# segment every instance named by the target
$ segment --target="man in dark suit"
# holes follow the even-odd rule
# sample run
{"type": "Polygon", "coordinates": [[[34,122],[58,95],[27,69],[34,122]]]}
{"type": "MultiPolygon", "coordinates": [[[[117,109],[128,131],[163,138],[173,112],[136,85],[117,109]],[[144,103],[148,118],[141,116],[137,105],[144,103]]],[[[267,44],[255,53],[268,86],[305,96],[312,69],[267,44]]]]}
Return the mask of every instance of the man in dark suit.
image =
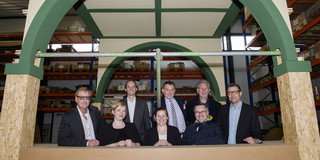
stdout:
{"type": "Polygon", "coordinates": [[[208,120],[212,121],[213,122],[217,122],[218,116],[219,111],[221,107],[221,104],[213,99],[212,97],[209,97],[210,91],[211,93],[210,86],[210,85],[208,81],[203,79],[204,80],[200,80],[197,85],[197,92],[199,95],[199,97],[188,101],[187,102],[186,108],[187,112],[187,124],[191,124],[195,122],[196,119],[194,113],[194,107],[196,104],[203,103],[208,107],[209,113],[208,120]]]}
{"type": "Polygon", "coordinates": [[[262,134],[259,121],[257,112],[255,108],[249,105],[242,102],[240,98],[242,94],[240,86],[237,84],[230,83],[228,87],[227,92],[228,97],[231,104],[223,105],[221,109],[219,114],[218,121],[221,125],[225,135],[226,141],[229,144],[247,143],[252,144],[262,143],[261,138],[262,140],[262,134]]]}
{"type": "Polygon", "coordinates": [[[75,95],[75,99],[77,106],[63,115],[59,128],[58,137],[58,146],[83,146],[94,147],[99,145],[99,140],[95,139],[103,125],[105,125],[105,121],[99,111],[96,107],[90,106],[91,91],[84,87],[82,87],[77,90],[75,95]]]}
{"type": "Polygon", "coordinates": [[[134,123],[136,126],[139,132],[142,141],[143,139],[144,141],[144,136],[147,129],[151,128],[151,126],[149,116],[149,112],[147,103],[143,100],[136,97],[137,86],[135,82],[135,81],[130,80],[126,82],[125,86],[125,90],[127,93],[127,97],[123,99],[123,103],[125,103],[127,111],[128,112],[124,120],[126,122],[134,123]]]}
{"type": "Polygon", "coordinates": [[[161,100],[161,107],[167,108],[166,109],[168,113],[168,124],[172,126],[174,126],[178,128],[180,133],[182,133],[185,131],[186,127],[186,111],[185,102],[183,98],[175,97],[175,85],[173,82],[169,81],[168,81],[163,84],[163,86],[162,91],[164,95],[161,100]]]}

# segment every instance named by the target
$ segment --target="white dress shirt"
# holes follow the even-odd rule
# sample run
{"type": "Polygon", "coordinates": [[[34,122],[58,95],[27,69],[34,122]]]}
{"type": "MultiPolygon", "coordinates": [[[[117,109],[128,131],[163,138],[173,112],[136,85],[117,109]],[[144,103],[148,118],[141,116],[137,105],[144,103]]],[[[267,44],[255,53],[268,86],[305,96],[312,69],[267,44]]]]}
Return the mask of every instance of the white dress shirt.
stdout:
{"type": "Polygon", "coordinates": [[[131,124],[132,122],[133,124],[134,116],[135,109],[136,103],[136,97],[134,97],[133,101],[130,101],[128,97],[127,98],[128,112],[131,124]]]}

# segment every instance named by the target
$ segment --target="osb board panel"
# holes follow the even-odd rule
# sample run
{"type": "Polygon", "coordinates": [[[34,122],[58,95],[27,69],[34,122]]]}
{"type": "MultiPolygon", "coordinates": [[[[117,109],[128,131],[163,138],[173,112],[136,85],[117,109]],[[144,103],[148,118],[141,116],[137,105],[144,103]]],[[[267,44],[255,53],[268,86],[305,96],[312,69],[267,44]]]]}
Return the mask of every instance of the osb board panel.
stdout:
{"type": "Polygon", "coordinates": [[[52,160],[56,159],[63,160],[71,160],[88,159],[93,160],[106,159],[121,160],[125,159],[138,160],[148,159],[157,160],[165,160],[170,159],[179,160],[177,159],[190,160],[210,159],[225,160],[233,159],[242,160],[240,159],[247,160],[299,160],[299,154],[296,145],[288,145],[281,142],[264,142],[263,144],[255,145],[250,145],[246,144],[242,145],[219,145],[197,146],[184,146],[162,147],[127,147],[129,148],[122,147],[116,148],[98,147],[94,148],[78,147],[59,147],[55,145],[34,145],[36,147],[21,149],[19,160],[52,160]]]}
{"type": "Polygon", "coordinates": [[[0,146],[0,159],[17,159],[18,157],[20,147],[28,147],[33,145],[34,131],[36,117],[36,113],[40,80],[34,77],[27,75],[8,75],[6,79],[5,89],[4,93],[2,110],[1,117],[1,124],[3,129],[2,134],[0,146]]]}
{"type": "Polygon", "coordinates": [[[291,144],[297,144],[299,148],[300,155],[303,160],[315,159],[319,159],[318,149],[319,141],[319,133],[316,114],[312,88],[311,84],[310,75],[308,72],[292,72],[279,76],[277,79],[278,89],[280,100],[281,112],[284,131],[285,142],[291,144]]]}

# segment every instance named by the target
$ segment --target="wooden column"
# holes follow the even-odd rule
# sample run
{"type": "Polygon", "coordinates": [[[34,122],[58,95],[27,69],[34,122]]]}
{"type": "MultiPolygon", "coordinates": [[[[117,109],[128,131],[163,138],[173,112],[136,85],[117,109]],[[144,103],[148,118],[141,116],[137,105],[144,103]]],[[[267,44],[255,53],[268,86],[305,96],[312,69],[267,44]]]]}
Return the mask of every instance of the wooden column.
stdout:
{"type": "Polygon", "coordinates": [[[7,160],[17,160],[19,156],[20,149],[24,147],[29,147],[33,146],[34,134],[35,129],[36,113],[38,101],[39,89],[40,83],[40,79],[34,77],[29,75],[7,75],[4,93],[2,109],[0,123],[2,130],[2,134],[0,146],[0,159],[7,160]]]}
{"type": "Polygon", "coordinates": [[[301,160],[316,160],[320,159],[319,154],[319,133],[316,113],[314,99],[311,82],[310,76],[310,72],[289,72],[278,77],[277,78],[277,82],[280,101],[282,121],[283,122],[284,136],[285,143],[290,144],[294,144],[298,145],[299,154],[301,160]]]}

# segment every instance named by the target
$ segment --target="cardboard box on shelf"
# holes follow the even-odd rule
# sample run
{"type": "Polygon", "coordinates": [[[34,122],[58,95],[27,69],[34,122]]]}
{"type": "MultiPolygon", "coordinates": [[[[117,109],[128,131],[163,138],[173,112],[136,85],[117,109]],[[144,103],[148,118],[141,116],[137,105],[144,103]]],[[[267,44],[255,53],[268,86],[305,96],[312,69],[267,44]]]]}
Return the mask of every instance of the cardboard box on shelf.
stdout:
{"type": "Polygon", "coordinates": [[[150,71],[150,64],[145,62],[135,61],[134,64],[134,71],[150,71]]]}
{"type": "Polygon", "coordinates": [[[295,33],[300,30],[306,25],[307,25],[308,21],[307,22],[307,17],[305,12],[303,12],[294,19],[292,20],[291,21],[292,32],[295,33]]]}
{"type": "Polygon", "coordinates": [[[51,72],[52,70],[52,66],[48,65],[43,65],[43,68],[44,72],[51,72]]]}
{"type": "Polygon", "coordinates": [[[69,72],[70,70],[70,64],[66,63],[57,63],[54,65],[53,72],[69,72]]]}
{"type": "Polygon", "coordinates": [[[73,65],[72,70],[74,72],[89,72],[90,70],[90,65],[88,64],[75,64],[77,65],[73,65]]]}
{"type": "Polygon", "coordinates": [[[185,71],[185,66],[183,62],[178,62],[176,63],[169,63],[167,67],[167,71],[185,71]]]}

